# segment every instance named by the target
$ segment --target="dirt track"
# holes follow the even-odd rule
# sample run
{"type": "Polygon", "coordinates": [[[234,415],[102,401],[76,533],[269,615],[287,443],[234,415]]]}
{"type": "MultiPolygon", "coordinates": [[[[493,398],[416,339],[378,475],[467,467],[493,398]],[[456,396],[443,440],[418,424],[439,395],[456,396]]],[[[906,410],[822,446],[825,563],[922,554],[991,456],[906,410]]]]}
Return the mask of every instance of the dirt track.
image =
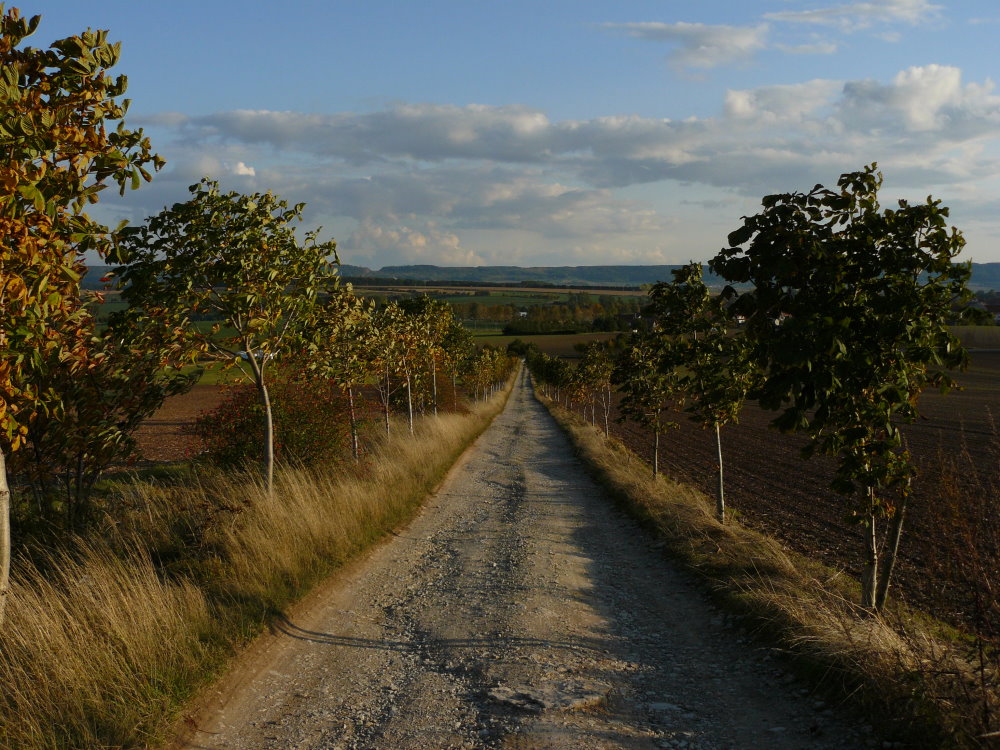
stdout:
{"type": "Polygon", "coordinates": [[[185,747],[238,750],[309,748],[769,748],[860,748],[877,743],[788,677],[768,652],[744,640],[628,519],[621,516],[582,471],[562,433],[523,383],[516,388],[505,411],[465,456],[416,521],[275,624],[275,633],[254,647],[202,711],[185,747]]]}

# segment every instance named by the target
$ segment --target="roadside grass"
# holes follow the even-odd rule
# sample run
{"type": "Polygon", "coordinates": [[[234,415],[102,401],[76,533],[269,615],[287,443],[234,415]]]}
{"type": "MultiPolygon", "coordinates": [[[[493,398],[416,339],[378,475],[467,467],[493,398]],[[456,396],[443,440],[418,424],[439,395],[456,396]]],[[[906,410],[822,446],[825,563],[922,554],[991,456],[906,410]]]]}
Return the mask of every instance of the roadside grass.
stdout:
{"type": "Polygon", "coordinates": [[[782,547],[776,540],[731,521],[721,525],[713,515],[714,500],[694,489],[661,476],[654,481],[650,467],[616,439],[605,439],[603,432],[538,393],[538,397],[567,432],[588,471],[626,511],[665,543],[665,553],[701,578],[720,605],[734,614],[746,629],[788,657],[790,666],[824,696],[850,704],[885,736],[915,748],[992,748],[981,719],[984,700],[995,715],[1000,706],[1000,685],[992,674],[992,686],[982,690],[983,678],[962,654],[968,649],[962,634],[928,615],[896,603],[883,617],[872,616],[858,607],[859,585],[849,576],[782,547]]]}
{"type": "Polygon", "coordinates": [[[33,750],[154,747],[165,740],[185,703],[223,671],[236,651],[265,627],[270,618],[340,566],[410,518],[463,452],[502,409],[514,380],[502,394],[463,413],[420,419],[413,437],[400,422],[391,437],[375,447],[360,467],[350,463],[312,471],[287,469],[277,474],[275,491],[269,495],[256,475],[199,471],[185,478],[175,470],[166,482],[136,479],[118,486],[115,511],[102,529],[59,550],[40,552],[16,568],[5,621],[0,633],[0,747],[33,750]]]}

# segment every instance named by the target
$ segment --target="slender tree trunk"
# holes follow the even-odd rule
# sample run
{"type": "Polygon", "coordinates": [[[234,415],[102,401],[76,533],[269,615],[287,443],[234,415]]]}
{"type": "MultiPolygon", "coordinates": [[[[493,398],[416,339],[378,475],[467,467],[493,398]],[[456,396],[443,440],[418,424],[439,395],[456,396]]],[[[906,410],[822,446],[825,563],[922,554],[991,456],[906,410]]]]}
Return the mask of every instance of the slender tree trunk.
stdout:
{"type": "Polygon", "coordinates": [[[408,408],[409,431],[412,436],[414,432],[413,405],[412,400],[411,377],[408,373],[406,379],[407,398],[408,408]]]}
{"type": "Polygon", "coordinates": [[[721,523],[725,523],[725,504],[724,489],[723,466],[723,460],[720,425],[716,421],[715,428],[718,457],[718,482],[717,505],[716,509],[718,519],[721,523]]]}
{"type": "Polygon", "coordinates": [[[9,589],[9,578],[11,559],[10,517],[10,492],[7,477],[5,453],[0,449],[0,625],[3,621],[9,589]]]}
{"type": "Polygon", "coordinates": [[[877,611],[881,611],[885,604],[896,560],[906,513],[908,498],[904,496],[891,522],[888,540],[882,567],[877,584],[874,606],[877,611]]]}
{"type": "Polygon", "coordinates": [[[436,358],[432,358],[432,398],[433,412],[436,417],[438,414],[438,401],[436,377],[436,358]]]}
{"type": "Polygon", "coordinates": [[[385,397],[383,402],[384,408],[384,418],[385,430],[387,437],[390,435],[390,407],[389,403],[390,397],[390,382],[389,369],[387,364],[386,368],[385,387],[385,397]]]}
{"type": "Polygon", "coordinates": [[[261,401],[264,408],[265,414],[265,454],[264,458],[265,466],[266,487],[269,496],[273,490],[274,456],[274,433],[272,408],[268,390],[262,379],[258,384],[261,401]]]}
{"type": "Polygon", "coordinates": [[[874,610],[878,567],[878,549],[876,527],[876,518],[874,500],[874,488],[868,488],[869,502],[869,511],[868,526],[865,533],[865,562],[862,574],[862,591],[861,606],[870,610],[874,610]]]}
{"type": "Polygon", "coordinates": [[[455,411],[458,411],[458,403],[457,380],[457,375],[453,372],[452,376],[453,394],[453,406],[455,411]]]}
{"type": "Polygon", "coordinates": [[[606,397],[603,405],[604,411],[605,435],[607,439],[610,436],[609,421],[609,415],[611,404],[611,391],[609,387],[606,392],[606,397]]]}
{"type": "Polygon", "coordinates": [[[359,461],[359,442],[355,406],[353,394],[353,387],[349,385],[347,391],[349,402],[349,412],[350,426],[352,445],[352,454],[355,462],[359,461]]]}
{"type": "Polygon", "coordinates": [[[659,442],[660,434],[658,430],[654,430],[653,459],[653,473],[654,479],[657,478],[659,473],[658,464],[659,442]]]}

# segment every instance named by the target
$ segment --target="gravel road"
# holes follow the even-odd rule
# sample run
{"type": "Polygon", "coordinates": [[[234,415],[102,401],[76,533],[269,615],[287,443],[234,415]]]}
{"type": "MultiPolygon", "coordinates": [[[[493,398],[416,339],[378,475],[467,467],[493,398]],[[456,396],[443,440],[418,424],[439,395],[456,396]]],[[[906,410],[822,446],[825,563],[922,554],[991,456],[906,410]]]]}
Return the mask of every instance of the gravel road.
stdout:
{"type": "Polygon", "coordinates": [[[522,380],[502,414],[464,457],[415,521],[274,624],[274,634],[257,644],[205,704],[181,747],[219,750],[405,748],[734,748],[858,748],[883,745],[793,680],[768,651],[743,638],[680,571],[674,570],[647,536],[617,510],[582,470],[563,434],[522,380]]]}

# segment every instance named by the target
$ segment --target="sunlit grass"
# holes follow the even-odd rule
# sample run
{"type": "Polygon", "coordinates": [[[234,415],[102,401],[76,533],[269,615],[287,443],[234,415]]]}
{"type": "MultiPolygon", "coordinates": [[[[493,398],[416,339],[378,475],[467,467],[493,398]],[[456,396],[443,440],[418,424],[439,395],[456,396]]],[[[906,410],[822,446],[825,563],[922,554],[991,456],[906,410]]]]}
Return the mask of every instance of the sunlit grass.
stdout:
{"type": "Polygon", "coordinates": [[[401,424],[391,438],[376,446],[360,468],[349,462],[311,471],[287,469],[278,473],[273,495],[253,476],[200,471],[187,477],[174,473],[170,482],[136,481],[119,486],[113,514],[90,541],[77,540],[16,567],[7,616],[0,633],[0,747],[33,750],[64,748],[135,748],[153,746],[163,739],[183,702],[224,667],[236,647],[263,628],[269,618],[343,563],[410,518],[458,457],[501,409],[507,393],[464,413],[421,419],[412,437],[401,424]]]}
{"type": "Polygon", "coordinates": [[[714,500],[691,487],[661,476],[654,480],[650,467],[616,439],[606,440],[602,432],[547,399],[540,397],[570,436],[580,456],[594,476],[626,510],[665,542],[665,552],[704,580],[714,597],[749,629],[790,657],[790,666],[840,702],[848,699],[876,725],[889,728],[914,748],[982,748],[975,736],[983,730],[976,701],[988,701],[996,712],[1000,707],[1000,685],[994,684],[991,692],[977,691],[975,669],[961,654],[958,632],[930,616],[896,604],[883,616],[875,616],[858,608],[859,585],[847,575],[782,547],[776,540],[732,522],[720,525],[713,512],[714,500]]]}

